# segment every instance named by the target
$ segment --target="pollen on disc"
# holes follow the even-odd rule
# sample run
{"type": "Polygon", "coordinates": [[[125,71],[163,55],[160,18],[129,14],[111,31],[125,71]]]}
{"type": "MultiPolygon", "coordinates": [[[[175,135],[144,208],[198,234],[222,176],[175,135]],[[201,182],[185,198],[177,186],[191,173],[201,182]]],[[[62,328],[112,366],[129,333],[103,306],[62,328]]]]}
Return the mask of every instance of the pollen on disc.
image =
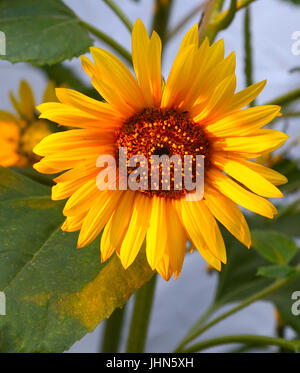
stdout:
{"type": "MultiPolygon", "coordinates": [[[[148,181],[150,186],[153,171],[152,160],[153,155],[161,156],[166,155],[169,157],[175,155],[179,156],[182,162],[177,166],[181,169],[182,181],[184,178],[184,156],[188,155],[192,157],[191,171],[193,182],[196,178],[196,155],[204,156],[204,167],[206,171],[210,165],[210,147],[209,138],[202,126],[190,119],[187,112],[180,112],[180,110],[147,108],[141,112],[136,114],[124,122],[121,128],[116,132],[115,149],[115,155],[117,160],[120,147],[127,149],[127,161],[132,157],[138,155],[142,155],[147,159],[148,165],[148,181]]],[[[163,170],[161,164],[159,167],[159,180],[157,190],[139,190],[151,197],[152,195],[175,199],[180,198],[188,192],[184,187],[179,191],[174,182],[174,176],[178,170],[176,168],[176,163],[171,162],[168,170],[170,177],[170,185],[169,190],[163,190],[162,186],[164,182],[163,170]]],[[[128,176],[135,170],[130,167],[128,167],[128,176]]]]}

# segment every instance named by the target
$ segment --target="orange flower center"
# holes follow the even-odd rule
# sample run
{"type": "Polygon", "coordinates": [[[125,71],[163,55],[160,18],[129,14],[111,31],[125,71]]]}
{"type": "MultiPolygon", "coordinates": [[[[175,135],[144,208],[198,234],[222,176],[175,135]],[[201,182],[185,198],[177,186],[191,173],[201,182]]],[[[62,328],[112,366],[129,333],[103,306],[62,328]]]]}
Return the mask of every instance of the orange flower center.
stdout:
{"type": "MultiPolygon", "coordinates": [[[[184,182],[182,182],[183,187],[180,191],[174,180],[175,173],[180,166],[181,177],[184,178],[187,171],[184,167],[186,156],[190,156],[190,161],[191,178],[195,183],[197,169],[196,165],[197,155],[204,157],[203,166],[207,169],[210,164],[209,158],[210,150],[210,146],[208,137],[200,124],[195,122],[189,118],[188,113],[170,109],[159,109],[147,108],[126,120],[121,128],[116,134],[116,156],[122,146],[127,148],[127,167],[130,158],[139,155],[144,156],[147,161],[148,172],[138,176],[140,181],[144,176],[148,180],[149,188],[146,190],[138,189],[142,192],[146,193],[150,196],[156,195],[171,198],[179,198],[186,194],[187,190],[184,187],[184,182]],[[162,164],[159,165],[159,180],[157,184],[158,190],[152,190],[150,187],[153,174],[153,156],[167,156],[170,158],[175,155],[180,157],[181,164],[171,162],[167,170],[164,170],[162,164]],[[166,172],[170,177],[170,182],[168,190],[163,190],[164,179],[166,172]]],[[[137,168],[128,167],[128,176],[137,168]]]]}

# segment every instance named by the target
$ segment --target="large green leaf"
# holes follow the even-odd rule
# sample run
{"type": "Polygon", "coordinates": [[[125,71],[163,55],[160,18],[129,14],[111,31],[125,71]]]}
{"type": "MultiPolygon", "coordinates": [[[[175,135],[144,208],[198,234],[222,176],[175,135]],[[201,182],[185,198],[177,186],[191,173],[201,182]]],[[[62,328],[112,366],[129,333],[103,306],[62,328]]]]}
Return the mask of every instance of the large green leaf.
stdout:
{"type": "Polygon", "coordinates": [[[291,237],[300,237],[300,218],[299,203],[290,205],[284,205],[280,210],[280,212],[273,220],[264,218],[259,216],[248,216],[247,219],[253,229],[265,229],[279,232],[291,237]]]}
{"type": "MultiPolygon", "coordinates": [[[[289,283],[289,284],[275,292],[268,295],[266,299],[270,301],[275,305],[279,312],[284,322],[288,325],[293,328],[300,338],[300,319],[299,315],[294,315],[292,311],[292,305],[296,301],[292,299],[292,295],[295,291],[299,291],[300,287],[300,275],[295,280],[289,283]]],[[[300,259],[300,255],[299,254],[297,260],[299,264],[300,259]]]]}
{"type": "MultiPolygon", "coordinates": [[[[237,301],[242,301],[255,294],[274,282],[274,279],[268,278],[261,276],[257,273],[259,268],[266,268],[267,265],[270,270],[269,262],[254,249],[248,251],[238,242],[227,234],[225,234],[226,243],[228,248],[228,262],[220,274],[218,284],[215,300],[219,306],[237,301]]],[[[268,296],[264,299],[272,302],[279,310],[284,321],[293,328],[300,336],[300,317],[292,314],[291,309],[292,303],[294,302],[291,298],[291,294],[295,291],[300,289],[300,276],[298,275],[293,281],[268,296]]],[[[291,262],[291,266],[300,262],[300,254],[298,249],[296,255],[291,262]]],[[[256,219],[252,217],[252,226],[262,226],[261,221],[258,217],[255,225],[256,219]]],[[[287,277],[295,275],[295,271],[282,277],[287,277]]]]}
{"type": "MultiPolygon", "coordinates": [[[[259,268],[267,267],[271,262],[284,264],[289,262],[294,256],[299,257],[299,250],[292,239],[284,235],[286,228],[285,220],[289,215],[281,216],[274,220],[268,220],[255,215],[247,217],[251,230],[252,234],[253,245],[256,246],[256,250],[252,247],[249,251],[233,237],[228,232],[224,231],[223,235],[225,239],[228,255],[228,263],[223,267],[219,277],[215,300],[217,304],[221,305],[245,299],[256,293],[273,282],[270,278],[266,278],[258,275],[259,268]]],[[[299,227],[295,227],[295,231],[299,232],[299,227]]]]}
{"type": "Polygon", "coordinates": [[[6,56],[1,56],[1,59],[6,59],[12,62],[29,62],[36,65],[52,64],[81,55],[87,51],[92,42],[87,31],[80,24],[78,17],[60,0],[1,0],[0,5],[0,30],[4,32],[6,36],[6,56]]]}
{"type": "Polygon", "coordinates": [[[140,254],[135,262],[128,270],[124,270],[117,256],[113,256],[107,263],[100,264],[99,241],[81,250],[75,250],[77,234],[64,233],[59,229],[62,222],[61,203],[56,203],[50,200],[49,193],[50,189],[21,175],[2,168],[0,174],[0,291],[5,292],[7,303],[6,308],[7,316],[0,316],[0,352],[61,352],[67,349],[87,333],[92,331],[103,319],[109,317],[116,307],[120,307],[126,302],[133,292],[151,278],[152,272],[147,263],[144,252],[140,254]]]}
{"type": "Polygon", "coordinates": [[[294,277],[298,274],[295,268],[287,265],[285,264],[274,264],[276,265],[272,265],[261,267],[259,268],[257,274],[266,277],[280,279],[284,279],[294,277]]]}
{"type": "Polygon", "coordinates": [[[252,246],[265,258],[269,261],[276,264],[288,264],[291,259],[296,255],[298,249],[294,241],[288,236],[273,230],[256,229],[252,231],[252,246]]]}
{"type": "Polygon", "coordinates": [[[245,299],[256,293],[273,281],[257,275],[258,268],[265,266],[270,263],[260,255],[252,248],[249,250],[226,232],[224,232],[224,236],[228,254],[228,263],[223,267],[219,277],[215,300],[217,304],[221,305],[245,299]]]}
{"type": "MultiPolygon", "coordinates": [[[[225,305],[235,302],[241,302],[256,294],[275,282],[274,278],[270,278],[262,276],[257,273],[259,268],[263,268],[270,263],[253,248],[249,250],[242,245],[234,238],[224,231],[223,232],[228,254],[228,262],[222,269],[218,277],[218,283],[213,308],[215,311],[225,305]]],[[[289,325],[294,328],[297,333],[300,333],[300,317],[292,314],[291,309],[292,302],[291,295],[293,291],[300,289],[300,275],[296,279],[263,299],[270,301],[278,308],[284,321],[289,325]]],[[[201,316],[199,320],[187,333],[186,338],[196,337],[203,326],[203,320],[201,316]]],[[[251,222],[254,227],[263,227],[262,219],[251,217],[251,222]]],[[[290,264],[293,265],[300,262],[300,256],[299,252],[290,264]]]]}

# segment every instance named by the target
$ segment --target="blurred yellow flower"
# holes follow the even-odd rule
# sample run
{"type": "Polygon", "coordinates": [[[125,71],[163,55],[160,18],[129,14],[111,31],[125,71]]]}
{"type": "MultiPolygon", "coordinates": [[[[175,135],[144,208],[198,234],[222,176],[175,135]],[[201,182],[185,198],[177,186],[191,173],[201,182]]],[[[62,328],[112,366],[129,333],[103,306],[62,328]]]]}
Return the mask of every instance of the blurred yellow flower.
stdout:
{"type": "MultiPolygon", "coordinates": [[[[37,155],[33,153],[33,149],[43,138],[51,133],[47,121],[38,119],[36,112],[36,106],[32,90],[28,83],[24,80],[20,82],[19,93],[19,100],[10,92],[10,98],[17,115],[4,111],[0,110],[0,166],[6,167],[15,166],[22,167],[31,165],[41,159],[37,155]]],[[[54,85],[51,81],[47,86],[43,96],[43,102],[57,101],[55,94],[54,85]]]]}
{"type": "Polygon", "coordinates": [[[36,154],[45,157],[33,167],[43,173],[55,173],[69,170],[57,178],[51,195],[54,200],[69,198],[63,213],[67,217],[62,229],[70,232],[80,230],[78,247],[86,246],[94,240],[104,228],[101,240],[101,259],[105,262],[115,251],[126,269],[132,264],[145,241],[147,260],[152,268],[156,270],[168,281],[173,273],[176,278],[180,274],[185,256],[187,237],[212,267],[221,270],[221,262],[226,263],[226,251],[224,242],[216,219],[247,247],[251,244],[250,230],[238,204],[258,214],[272,219],[277,209],[265,198],[279,198],[283,195],[276,186],[284,183],[288,180],[279,173],[249,160],[270,152],[281,146],[288,136],[276,130],[261,128],[280,114],[280,106],[268,105],[243,109],[259,95],[267,82],[262,81],[236,93],[235,54],[224,57],[224,42],[220,40],[212,45],[206,40],[199,46],[197,24],[188,32],[183,40],[165,85],[162,90],[161,67],[161,40],[155,31],[150,39],[142,22],[138,20],[133,28],[132,41],[132,55],[136,79],[124,64],[112,54],[102,49],[92,47],[91,52],[95,63],[82,56],[83,68],[90,77],[93,85],[107,102],[100,102],[69,89],[56,89],[60,103],[46,103],[39,106],[41,117],[66,126],[79,128],[51,135],[43,140],[35,149],[36,154]],[[150,165],[152,155],[204,155],[205,177],[205,188],[204,199],[197,201],[186,201],[187,189],[176,190],[174,184],[170,190],[98,190],[96,180],[99,170],[96,165],[99,154],[111,154],[115,159],[120,147],[127,147],[129,157],[141,153],[150,165]]]}

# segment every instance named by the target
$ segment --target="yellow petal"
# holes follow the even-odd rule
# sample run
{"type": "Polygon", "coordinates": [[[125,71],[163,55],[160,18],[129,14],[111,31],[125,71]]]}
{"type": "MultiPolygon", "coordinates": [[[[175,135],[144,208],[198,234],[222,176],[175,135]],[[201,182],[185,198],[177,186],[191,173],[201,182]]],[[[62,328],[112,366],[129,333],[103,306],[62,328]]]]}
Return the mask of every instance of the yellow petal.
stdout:
{"type": "Polygon", "coordinates": [[[179,106],[188,91],[190,86],[191,78],[192,74],[194,74],[194,62],[195,58],[198,48],[194,45],[190,45],[177,55],[174,61],[165,86],[163,93],[161,106],[164,108],[175,108],[179,106]]]}
{"type": "Polygon", "coordinates": [[[115,247],[112,244],[110,239],[111,235],[112,223],[112,217],[111,217],[105,227],[102,234],[101,239],[100,249],[101,255],[101,263],[102,263],[109,259],[115,251],[115,247]]]}
{"type": "MultiPolygon", "coordinates": [[[[64,161],[66,164],[75,165],[78,161],[82,161],[88,159],[95,159],[95,165],[97,159],[99,155],[104,154],[114,154],[113,144],[107,145],[99,145],[91,147],[86,146],[88,147],[72,148],[66,149],[60,153],[51,153],[43,158],[41,162],[52,164],[59,164],[64,161]]],[[[68,165],[65,169],[69,168],[68,165]]]]}
{"type": "Polygon", "coordinates": [[[114,135],[113,131],[98,130],[74,129],[76,130],[71,130],[59,132],[54,133],[44,138],[33,150],[36,154],[43,156],[49,155],[54,153],[63,152],[69,150],[73,150],[77,148],[86,148],[90,147],[93,148],[104,145],[112,144],[114,139],[114,135]]]}
{"type": "Polygon", "coordinates": [[[64,223],[61,228],[63,230],[61,231],[70,232],[74,232],[80,229],[82,225],[84,219],[86,215],[86,213],[67,217],[64,223]]]}
{"type": "Polygon", "coordinates": [[[135,200],[131,219],[126,233],[120,249],[120,257],[122,264],[125,269],[131,265],[135,259],[143,243],[149,224],[151,212],[151,207],[152,203],[151,199],[141,193],[137,193],[135,200]]]}
{"type": "Polygon", "coordinates": [[[139,18],[133,27],[132,36],[132,56],[134,69],[140,86],[148,106],[157,106],[160,104],[162,92],[161,87],[161,52],[162,48],[161,41],[157,33],[154,31],[150,41],[147,31],[141,20],[139,18]]]}
{"type": "MultiPolygon", "coordinates": [[[[78,162],[78,159],[67,159],[69,160],[61,159],[59,156],[55,155],[54,157],[48,156],[50,157],[43,158],[40,162],[33,164],[33,168],[37,170],[38,172],[46,174],[56,174],[58,173],[72,168],[75,167],[78,162]]],[[[94,158],[94,162],[96,162],[96,158],[94,154],[93,156],[95,159],[94,158]]]]}
{"type": "Polygon", "coordinates": [[[167,205],[165,200],[166,199],[154,196],[152,199],[152,208],[149,227],[147,231],[146,240],[146,251],[147,259],[151,268],[154,270],[159,262],[164,253],[167,242],[167,211],[167,205]]]}
{"type": "MultiPolygon", "coordinates": [[[[203,87],[206,86],[215,88],[219,81],[215,83],[216,67],[224,58],[224,44],[223,40],[218,41],[210,47],[207,39],[206,38],[198,50],[197,45],[193,43],[187,44],[183,43],[184,47],[181,47],[178,54],[175,59],[164,90],[162,101],[162,107],[180,107],[181,111],[189,110],[191,105],[197,100],[199,95],[207,97],[207,93],[203,87]]],[[[223,76],[221,78],[223,79],[227,76],[223,76]]]]}
{"type": "Polygon", "coordinates": [[[209,54],[210,63],[213,65],[215,65],[224,60],[225,50],[224,44],[224,40],[222,39],[220,39],[212,44],[210,47],[209,54]]]}
{"type": "Polygon", "coordinates": [[[212,120],[225,110],[233,95],[236,88],[236,78],[234,74],[233,74],[223,80],[216,88],[211,98],[203,107],[199,114],[194,117],[194,121],[199,122],[206,120],[212,120]]]}
{"type": "Polygon", "coordinates": [[[276,105],[264,105],[266,106],[261,106],[249,108],[236,112],[218,121],[210,123],[206,126],[206,130],[212,133],[218,137],[228,137],[245,136],[250,134],[254,134],[259,129],[267,124],[273,120],[277,116],[280,111],[280,107],[276,105]]]}
{"type": "Polygon", "coordinates": [[[261,92],[265,86],[266,84],[266,80],[259,82],[252,85],[236,93],[227,109],[227,113],[228,113],[239,110],[243,108],[253,101],[261,92]]]}
{"type": "Polygon", "coordinates": [[[60,124],[66,126],[76,127],[83,128],[103,128],[107,127],[111,128],[113,126],[118,127],[120,124],[120,120],[115,118],[114,115],[115,111],[108,105],[103,104],[101,115],[100,112],[96,115],[98,116],[83,111],[69,105],[64,104],[60,103],[45,103],[38,106],[37,108],[41,113],[40,117],[60,124]]]}
{"type": "Polygon", "coordinates": [[[247,190],[229,178],[220,171],[214,169],[210,169],[208,175],[209,179],[214,187],[220,192],[239,205],[249,210],[261,215],[272,219],[277,212],[276,208],[267,200],[247,190]]]}
{"type": "Polygon", "coordinates": [[[94,99],[74,90],[69,89],[65,88],[56,88],[56,94],[61,103],[69,105],[77,108],[78,109],[88,113],[96,117],[99,115],[101,117],[102,113],[107,111],[109,109],[113,118],[118,120],[118,113],[111,107],[108,108],[109,104],[94,99]]]}
{"type": "Polygon", "coordinates": [[[226,197],[208,185],[206,185],[204,199],[205,204],[207,205],[211,212],[228,230],[234,236],[246,246],[250,249],[251,241],[251,237],[248,225],[242,213],[236,204],[226,197]]]}
{"type": "Polygon", "coordinates": [[[87,245],[93,241],[99,234],[112,215],[115,210],[121,196],[123,192],[119,191],[102,191],[99,195],[95,200],[92,207],[90,209],[83,222],[78,240],[77,248],[81,248],[87,245]]]}
{"type": "Polygon", "coordinates": [[[247,166],[248,165],[238,159],[234,159],[224,158],[220,156],[215,156],[213,162],[214,164],[226,173],[255,193],[264,197],[273,198],[282,198],[283,196],[280,190],[277,188],[270,182],[247,166]]]}
{"type": "Polygon", "coordinates": [[[289,136],[279,131],[271,129],[262,129],[257,131],[255,135],[251,136],[243,137],[228,137],[220,140],[214,143],[214,147],[215,151],[225,151],[237,153],[239,155],[244,158],[255,158],[263,154],[271,152],[278,148],[285,143],[289,136]]]}
{"type": "Polygon", "coordinates": [[[112,218],[112,224],[110,237],[110,241],[115,248],[115,249],[119,251],[124,237],[125,235],[131,219],[134,203],[136,193],[130,190],[125,191],[120,201],[112,218]]]}
{"type": "Polygon", "coordinates": [[[91,47],[91,52],[95,62],[98,72],[98,76],[103,82],[109,86],[111,91],[119,92],[125,102],[126,102],[133,108],[137,111],[142,110],[145,106],[145,102],[141,91],[135,79],[126,65],[111,53],[105,50],[95,47],[91,47]]]}
{"type": "Polygon", "coordinates": [[[184,69],[184,73],[186,81],[181,82],[178,86],[183,88],[180,92],[180,100],[178,97],[178,101],[181,101],[180,106],[180,110],[190,110],[190,108],[199,97],[199,95],[206,96],[206,91],[202,90],[207,78],[213,67],[209,64],[210,57],[209,48],[209,43],[207,38],[201,45],[199,49],[196,48],[196,45],[191,44],[194,48],[194,52],[190,54],[190,61],[188,66],[190,66],[190,70],[184,69]]]}
{"type": "Polygon", "coordinates": [[[221,271],[221,261],[214,256],[208,248],[209,247],[198,247],[198,246],[196,247],[200,254],[204,259],[210,265],[214,268],[219,271],[221,271]]]}
{"type": "Polygon", "coordinates": [[[82,213],[87,210],[94,204],[96,199],[101,192],[99,190],[96,185],[96,179],[92,179],[86,183],[81,187],[70,197],[65,206],[63,212],[65,216],[72,216],[82,213]]]}
{"type": "Polygon", "coordinates": [[[254,171],[275,185],[282,185],[287,183],[288,179],[283,175],[276,171],[264,166],[254,162],[243,160],[241,160],[242,163],[246,165],[254,171]]]}
{"type": "MultiPolygon", "coordinates": [[[[221,264],[220,260],[215,257],[215,256],[207,246],[202,235],[201,229],[199,229],[199,225],[195,222],[193,217],[185,212],[182,203],[179,199],[178,201],[173,201],[174,206],[182,223],[184,226],[187,233],[193,244],[197,249],[202,257],[213,267],[220,271],[221,269],[221,264]]],[[[165,260],[165,266],[160,269],[165,269],[165,274],[167,275],[170,273],[166,270],[170,270],[168,266],[166,269],[166,264],[170,265],[165,260]]]]}
{"type": "Polygon", "coordinates": [[[89,60],[90,59],[85,56],[82,56],[80,57],[82,66],[87,75],[89,75],[92,79],[92,77],[97,75],[97,71],[96,67],[93,62],[89,60]]]}
{"type": "MultiPolygon", "coordinates": [[[[190,46],[191,45],[198,47],[199,43],[198,24],[195,24],[194,26],[190,28],[190,29],[185,35],[181,43],[180,48],[178,53],[182,53],[184,49],[190,46]]],[[[208,41],[208,39],[206,39],[205,42],[206,44],[208,41]]]]}
{"type": "Polygon", "coordinates": [[[68,198],[80,188],[94,176],[94,180],[96,177],[96,170],[94,170],[94,175],[91,175],[91,174],[81,177],[74,178],[68,181],[64,182],[60,182],[54,186],[52,188],[52,200],[60,200],[68,198]]]}
{"type": "Polygon", "coordinates": [[[233,52],[223,60],[216,64],[214,60],[211,60],[211,65],[208,64],[209,54],[208,52],[205,60],[201,56],[201,71],[195,74],[195,76],[192,81],[191,88],[191,93],[187,93],[186,103],[186,107],[189,108],[190,113],[191,117],[196,116],[203,108],[205,104],[210,98],[218,85],[226,78],[230,76],[235,74],[235,68],[236,60],[235,53],[233,52]]]}
{"type": "Polygon", "coordinates": [[[194,217],[187,212],[181,200],[173,200],[172,202],[181,222],[185,229],[189,237],[196,247],[205,247],[206,244],[203,237],[202,232],[199,228],[199,226],[197,222],[195,222],[194,217]]]}
{"type": "Polygon", "coordinates": [[[113,109],[119,113],[120,117],[128,118],[134,114],[137,111],[127,103],[126,99],[120,90],[118,90],[115,88],[112,89],[108,83],[102,79],[97,78],[94,74],[91,80],[93,86],[98,92],[109,104],[113,109]]]}
{"type": "Polygon", "coordinates": [[[195,202],[187,201],[183,198],[180,200],[181,208],[181,217],[185,228],[192,241],[197,248],[201,248],[208,247],[212,254],[218,259],[224,263],[226,263],[226,250],[223,239],[215,219],[203,201],[199,201],[195,202]]]}
{"type": "Polygon", "coordinates": [[[52,180],[56,183],[62,183],[85,177],[85,176],[89,176],[94,175],[95,172],[99,173],[99,168],[97,168],[95,163],[94,160],[88,160],[80,162],[74,167],[74,168],[60,175],[54,179],[52,180]]]}
{"type": "Polygon", "coordinates": [[[156,268],[157,272],[163,277],[165,281],[169,281],[173,273],[172,272],[171,266],[170,263],[170,259],[169,255],[165,254],[166,255],[163,255],[159,263],[156,268]]]}
{"type": "Polygon", "coordinates": [[[168,255],[171,269],[174,274],[175,279],[178,278],[182,268],[185,254],[187,237],[186,233],[183,227],[176,211],[171,201],[169,199],[166,204],[167,206],[166,212],[167,216],[167,233],[167,238],[166,255],[168,255]]]}

